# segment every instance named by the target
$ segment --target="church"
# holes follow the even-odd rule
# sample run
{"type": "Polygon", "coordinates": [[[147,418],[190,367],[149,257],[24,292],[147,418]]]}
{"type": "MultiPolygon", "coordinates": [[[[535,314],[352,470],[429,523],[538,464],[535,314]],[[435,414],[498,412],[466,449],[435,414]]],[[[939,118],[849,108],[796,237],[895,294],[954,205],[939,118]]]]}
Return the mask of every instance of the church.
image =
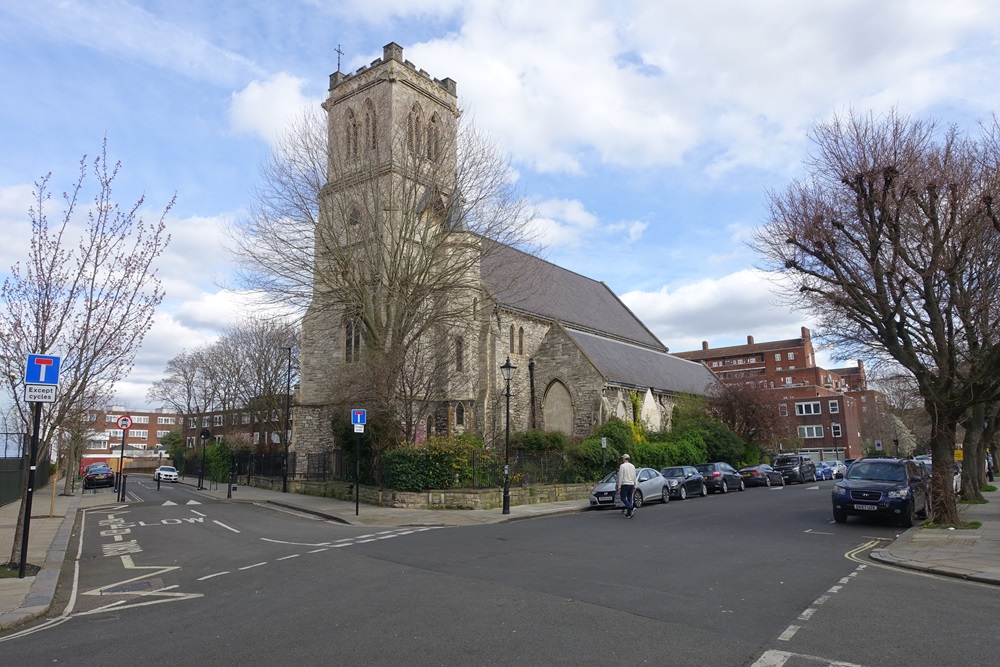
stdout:
{"type": "Polygon", "coordinates": [[[329,424],[345,404],[343,382],[373,349],[390,350],[365,382],[375,385],[393,374],[393,392],[409,398],[397,410],[412,427],[408,440],[419,443],[426,435],[477,434],[490,442],[504,431],[508,387],[511,432],[537,428],[581,439],[612,417],[631,422],[635,416],[652,431],[668,429],[672,408],[680,395],[706,395],[718,380],[704,364],[675,357],[606,284],[547,262],[509,242],[501,225],[491,229],[489,216],[474,213],[477,198],[462,182],[467,156],[460,150],[457,82],[433,78],[403,58],[403,48],[392,42],[384,47],[382,57],[350,74],[332,73],[326,102],[328,138],[328,180],[320,193],[320,220],[315,239],[313,301],[303,321],[300,388],[295,400],[292,448],[299,455],[337,448],[329,424]],[[421,383],[411,382],[406,369],[422,369],[421,383]],[[508,384],[500,366],[516,367],[508,384]],[[418,292],[415,283],[436,285],[418,292]],[[419,383],[421,392],[404,393],[419,383]]]}

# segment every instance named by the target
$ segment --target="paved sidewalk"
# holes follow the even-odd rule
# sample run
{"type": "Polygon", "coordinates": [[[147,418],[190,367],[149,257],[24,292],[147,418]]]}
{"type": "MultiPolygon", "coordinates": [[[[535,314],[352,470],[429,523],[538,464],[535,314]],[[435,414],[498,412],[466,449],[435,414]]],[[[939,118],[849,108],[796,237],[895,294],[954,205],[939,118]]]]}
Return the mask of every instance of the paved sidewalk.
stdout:
{"type": "MultiPolygon", "coordinates": [[[[1000,585],[1000,492],[984,493],[988,504],[961,506],[963,520],[982,522],[982,527],[973,530],[945,531],[916,527],[903,532],[890,546],[870,552],[874,560],[900,567],[1000,585]]],[[[0,632],[34,619],[46,613],[52,604],[59,575],[78,509],[113,503],[115,494],[105,492],[58,496],[52,504],[50,487],[38,490],[34,496],[29,548],[29,562],[43,565],[37,576],[23,579],[0,579],[0,632]]],[[[346,524],[389,527],[416,526],[455,526],[497,523],[585,511],[589,506],[587,499],[511,507],[509,516],[499,510],[426,510],[378,507],[361,504],[357,512],[353,502],[239,486],[232,493],[232,502],[252,502],[323,517],[346,524]]],[[[6,560],[11,550],[19,503],[0,506],[0,559],[6,560]]],[[[226,501],[226,485],[213,485],[200,493],[226,501]]],[[[194,487],[193,479],[181,482],[194,487]]]]}

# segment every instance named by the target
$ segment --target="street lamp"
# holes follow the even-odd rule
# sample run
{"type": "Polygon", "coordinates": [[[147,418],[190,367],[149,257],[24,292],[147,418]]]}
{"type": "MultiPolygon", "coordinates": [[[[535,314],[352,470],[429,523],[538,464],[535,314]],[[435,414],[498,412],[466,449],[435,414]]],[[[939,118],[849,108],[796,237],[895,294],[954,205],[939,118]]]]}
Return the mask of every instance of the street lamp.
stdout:
{"type": "Polygon", "coordinates": [[[206,442],[209,437],[211,437],[211,431],[206,427],[200,431],[200,436],[202,443],[202,451],[201,464],[199,474],[198,490],[204,490],[204,474],[206,462],[206,442]]]}
{"type": "Polygon", "coordinates": [[[282,492],[287,494],[288,474],[288,456],[290,421],[291,362],[291,347],[286,347],[287,353],[286,392],[285,403],[284,431],[282,440],[284,444],[283,471],[283,479],[282,492]]]}
{"type": "Polygon", "coordinates": [[[506,384],[506,416],[505,439],[505,458],[503,499],[502,514],[506,515],[510,513],[510,483],[509,464],[510,444],[509,440],[510,430],[510,399],[511,395],[510,384],[515,374],[517,366],[512,365],[508,356],[505,362],[500,368],[502,376],[506,384]]]}

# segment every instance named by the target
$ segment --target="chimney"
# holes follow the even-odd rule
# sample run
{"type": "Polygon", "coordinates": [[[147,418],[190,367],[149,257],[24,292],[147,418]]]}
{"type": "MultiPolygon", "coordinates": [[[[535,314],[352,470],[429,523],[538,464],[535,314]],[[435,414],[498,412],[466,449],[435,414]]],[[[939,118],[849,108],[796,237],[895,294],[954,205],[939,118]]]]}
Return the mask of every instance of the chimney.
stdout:
{"type": "Polygon", "coordinates": [[[703,341],[702,344],[702,350],[705,351],[709,350],[709,346],[707,341],[703,341]]]}
{"type": "Polygon", "coordinates": [[[802,328],[801,326],[801,336],[803,340],[809,340],[810,338],[810,331],[807,327],[803,326],[802,328]]]}
{"type": "Polygon", "coordinates": [[[747,338],[747,344],[750,345],[754,345],[754,339],[752,335],[748,335],[747,338]]]}

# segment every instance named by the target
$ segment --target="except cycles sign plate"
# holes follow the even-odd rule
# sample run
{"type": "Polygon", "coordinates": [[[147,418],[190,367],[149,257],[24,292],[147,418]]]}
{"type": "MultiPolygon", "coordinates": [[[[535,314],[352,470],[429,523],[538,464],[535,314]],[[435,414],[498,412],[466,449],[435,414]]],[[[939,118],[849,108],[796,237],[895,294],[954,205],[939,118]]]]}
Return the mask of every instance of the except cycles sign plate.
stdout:
{"type": "Polygon", "coordinates": [[[26,402],[54,403],[56,400],[58,385],[40,384],[26,384],[24,397],[26,402]]]}

